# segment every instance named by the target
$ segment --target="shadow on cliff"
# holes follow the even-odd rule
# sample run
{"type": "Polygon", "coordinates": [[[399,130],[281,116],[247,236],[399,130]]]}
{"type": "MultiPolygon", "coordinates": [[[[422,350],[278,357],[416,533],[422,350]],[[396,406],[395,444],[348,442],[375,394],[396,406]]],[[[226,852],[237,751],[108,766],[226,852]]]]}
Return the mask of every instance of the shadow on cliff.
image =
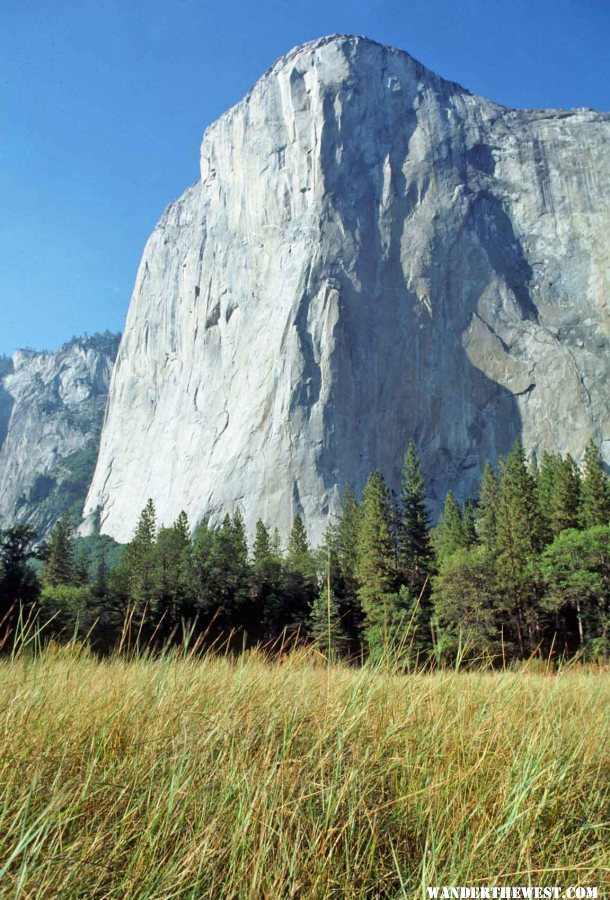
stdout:
{"type": "MultiPolygon", "coordinates": [[[[317,465],[329,492],[348,481],[360,492],[369,473],[380,468],[395,489],[408,440],[414,439],[421,454],[431,503],[437,512],[449,488],[462,499],[476,492],[484,462],[506,454],[523,430],[516,396],[472,363],[464,346],[464,336],[484,297],[497,290],[496,304],[511,304],[509,315],[517,321],[538,317],[528,288],[532,273],[502,203],[493,195],[493,157],[488,147],[464,148],[433,146],[416,179],[407,180],[403,168],[414,132],[422,126],[409,73],[388,71],[386,57],[378,85],[368,85],[365,92],[348,83],[326,101],[322,153],[327,198],[320,250],[310,270],[296,322],[309,378],[307,394],[300,392],[299,401],[312,407],[320,397],[320,369],[307,325],[310,302],[324,283],[338,286],[340,307],[331,360],[332,388],[325,409],[325,440],[317,465]],[[442,209],[430,197],[440,184],[448,196],[459,198],[442,209]],[[423,208],[431,212],[428,219],[416,216],[423,208]],[[340,122],[335,113],[337,100],[342,104],[340,122]],[[402,91],[396,91],[396,77],[402,77],[402,91]]],[[[437,102],[451,104],[450,92],[437,102]]]]}

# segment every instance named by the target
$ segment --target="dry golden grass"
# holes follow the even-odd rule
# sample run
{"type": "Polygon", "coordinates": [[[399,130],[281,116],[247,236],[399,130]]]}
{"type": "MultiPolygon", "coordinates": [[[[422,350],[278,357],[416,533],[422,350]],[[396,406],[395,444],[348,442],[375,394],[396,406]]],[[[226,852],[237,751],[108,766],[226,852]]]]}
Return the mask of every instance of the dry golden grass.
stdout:
{"type": "Polygon", "coordinates": [[[229,898],[424,897],[427,884],[603,884],[608,876],[610,761],[610,675],[574,670],[557,675],[444,673],[400,676],[380,670],[315,666],[305,653],[274,664],[253,653],[236,659],[178,657],[98,660],[67,649],[0,663],[0,890],[4,898],[229,898]]]}

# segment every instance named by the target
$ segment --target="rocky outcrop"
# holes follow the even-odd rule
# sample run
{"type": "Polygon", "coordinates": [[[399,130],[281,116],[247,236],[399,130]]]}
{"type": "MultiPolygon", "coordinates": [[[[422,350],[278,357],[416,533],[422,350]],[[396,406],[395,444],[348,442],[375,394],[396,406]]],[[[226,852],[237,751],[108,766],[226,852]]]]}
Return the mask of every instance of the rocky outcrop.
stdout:
{"type": "Polygon", "coordinates": [[[118,347],[119,336],[107,334],[71,340],[55,353],[20,350],[0,369],[0,525],[5,527],[15,522],[26,522],[35,526],[39,538],[44,538],[59,516],[69,508],[78,521],[95,466],[111,371],[118,347]]]}
{"type": "Polygon", "coordinates": [[[517,111],[494,104],[436,76],[405,53],[361,38],[338,36],[304,44],[277,62],[242,101],[208,128],[201,147],[201,179],[166,210],[145,248],[113,377],[97,467],[85,509],[88,524],[124,541],[149,495],[166,524],[184,507],[193,522],[241,506],[251,531],[258,516],[287,531],[295,513],[301,512],[315,541],[337,507],[341,485],[349,479],[359,489],[372,469],[379,468],[395,484],[406,443],[414,437],[421,454],[433,503],[450,487],[461,497],[475,489],[483,460],[505,452],[518,436],[531,454],[554,449],[580,456],[588,439],[610,440],[609,362],[610,228],[610,115],[589,111],[517,111]]]}

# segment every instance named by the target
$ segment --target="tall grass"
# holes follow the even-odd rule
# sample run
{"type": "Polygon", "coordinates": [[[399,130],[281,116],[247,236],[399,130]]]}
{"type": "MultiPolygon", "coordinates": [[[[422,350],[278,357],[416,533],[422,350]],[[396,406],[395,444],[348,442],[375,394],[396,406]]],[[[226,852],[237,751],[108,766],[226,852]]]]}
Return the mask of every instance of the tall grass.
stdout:
{"type": "Polygon", "coordinates": [[[62,898],[229,898],[424,897],[427,884],[603,884],[608,875],[610,772],[610,676],[575,670],[558,674],[444,672],[399,676],[379,668],[321,667],[305,652],[273,663],[254,653],[235,658],[179,656],[98,660],[69,646],[0,663],[0,890],[3,897],[62,898]]]}

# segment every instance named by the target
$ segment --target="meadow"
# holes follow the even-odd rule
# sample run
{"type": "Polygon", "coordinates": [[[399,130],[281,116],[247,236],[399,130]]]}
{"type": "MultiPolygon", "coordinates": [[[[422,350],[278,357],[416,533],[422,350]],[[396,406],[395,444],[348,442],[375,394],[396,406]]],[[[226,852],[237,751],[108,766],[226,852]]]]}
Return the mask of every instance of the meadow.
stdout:
{"type": "Polygon", "coordinates": [[[573,666],[560,671],[455,672],[402,675],[381,666],[321,665],[313,652],[296,652],[273,662],[256,652],[234,657],[182,655],[96,658],[82,647],[51,647],[38,654],[21,653],[0,663],[0,895],[15,898],[236,898],[425,897],[427,885],[508,884],[599,885],[601,897],[610,869],[610,673],[573,666]]]}

